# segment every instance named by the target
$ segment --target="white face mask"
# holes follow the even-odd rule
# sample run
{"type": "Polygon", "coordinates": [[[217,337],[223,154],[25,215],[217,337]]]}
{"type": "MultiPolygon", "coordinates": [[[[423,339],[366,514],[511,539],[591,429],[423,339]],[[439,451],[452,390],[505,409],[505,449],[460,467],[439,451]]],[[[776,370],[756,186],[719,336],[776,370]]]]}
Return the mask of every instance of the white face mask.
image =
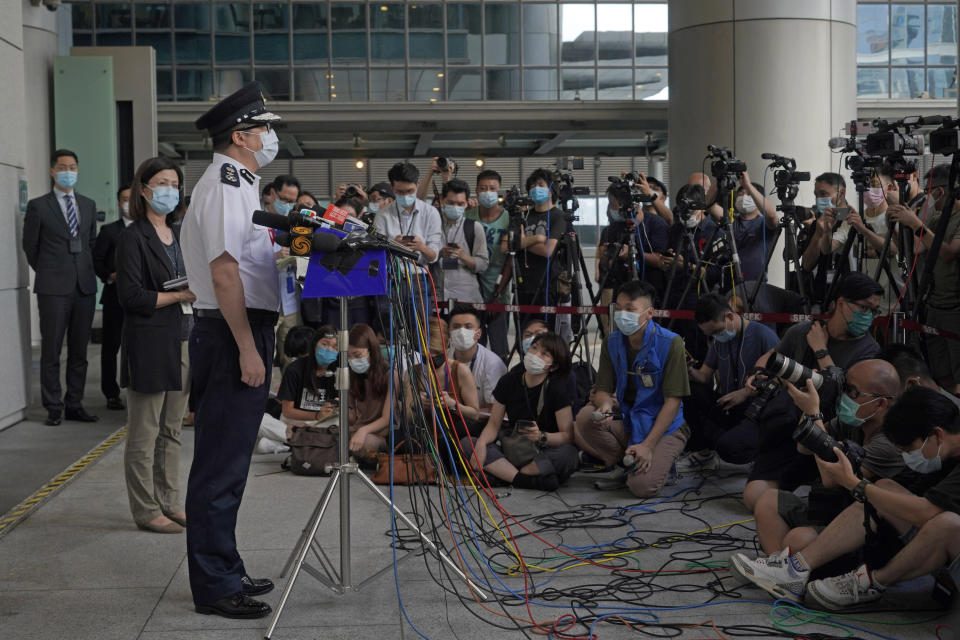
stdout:
{"type": "Polygon", "coordinates": [[[125,202],[120,205],[122,215],[125,217],[129,216],[129,202],[125,202]]]}
{"type": "Polygon", "coordinates": [[[695,214],[691,214],[690,217],[685,220],[684,225],[689,229],[694,229],[700,224],[700,219],[695,214]]]}
{"type": "Polygon", "coordinates": [[[529,352],[524,357],[523,362],[526,372],[536,375],[542,374],[547,372],[551,365],[547,363],[537,355],[529,352]]]}
{"type": "Polygon", "coordinates": [[[940,470],[942,466],[942,461],[940,455],[942,444],[938,449],[936,456],[928,459],[923,455],[922,451],[927,441],[927,437],[919,449],[909,452],[901,452],[905,465],[909,468],[921,474],[933,473],[940,470]]]}
{"type": "Polygon", "coordinates": [[[748,195],[741,195],[736,198],[735,205],[736,210],[742,213],[748,214],[753,212],[758,208],[753,198],[748,195]]]}
{"type": "Polygon", "coordinates": [[[451,343],[455,350],[460,351],[465,351],[471,349],[476,343],[475,334],[475,330],[467,328],[462,328],[451,331],[451,343]]]}
{"type": "Polygon", "coordinates": [[[275,158],[279,149],[278,136],[272,128],[270,131],[258,133],[261,139],[262,149],[257,151],[250,151],[254,156],[259,168],[262,168],[271,163],[275,158]]]}

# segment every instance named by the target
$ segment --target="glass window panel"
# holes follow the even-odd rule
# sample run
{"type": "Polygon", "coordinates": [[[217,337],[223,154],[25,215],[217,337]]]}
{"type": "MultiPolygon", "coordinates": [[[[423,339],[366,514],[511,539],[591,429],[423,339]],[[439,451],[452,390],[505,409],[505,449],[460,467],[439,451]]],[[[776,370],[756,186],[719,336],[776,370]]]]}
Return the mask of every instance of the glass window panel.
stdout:
{"type": "Polygon", "coordinates": [[[957,4],[942,5],[930,4],[927,8],[927,49],[928,55],[927,60],[928,64],[956,64],[957,46],[957,4]]]}
{"type": "Polygon", "coordinates": [[[560,27],[562,40],[561,51],[561,59],[564,66],[574,66],[593,65],[595,61],[595,52],[596,32],[595,25],[595,4],[570,4],[561,4],[560,15],[560,27]]]}
{"type": "Polygon", "coordinates": [[[178,64],[203,63],[209,63],[211,59],[211,39],[209,34],[191,33],[180,33],[175,33],[176,59],[178,64]]]}
{"type": "Polygon", "coordinates": [[[327,68],[313,69],[295,68],[294,73],[295,79],[294,92],[294,100],[299,101],[329,101],[330,97],[330,72],[327,68]]]}
{"type": "Polygon", "coordinates": [[[102,32],[97,32],[96,41],[97,46],[131,46],[133,43],[132,32],[128,31],[102,32]]]}
{"type": "Polygon", "coordinates": [[[485,48],[486,64],[493,65],[519,64],[519,5],[512,3],[498,4],[485,4],[485,48]]]}
{"type": "Polygon", "coordinates": [[[129,3],[98,3],[96,6],[96,26],[98,30],[123,29],[127,29],[131,28],[131,7],[129,3]]]}
{"type": "Polygon", "coordinates": [[[891,85],[890,97],[896,99],[919,98],[925,90],[924,81],[924,70],[921,68],[912,69],[902,68],[892,68],[890,81],[891,85]]]}
{"type": "Polygon", "coordinates": [[[147,33],[137,32],[137,46],[152,46],[155,50],[156,64],[171,64],[171,33],[168,31],[164,33],[147,33]]]}
{"type": "Polygon", "coordinates": [[[888,77],[889,68],[878,68],[860,67],[857,72],[857,96],[860,98],[889,98],[888,77]]]}
{"type": "Polygon", "coordinates": [[[175,28],[178,30],[184,30],[188,31],[197,30],[209,32],[210,28],[210,4],[206,3],[179,3],[174,6],[174,14],[175,28]]]}
{"type": "Polygon", "coordinates": [[[581,69],[563,69],[562,73],[561,96],[561,100],[596,100],[596,94],[594,69],[590,68],[583,68],[581,69]]]}
{"type": "Polygon", "coordinates": [[[93,8],[91,4],[86,2],[75,2],[71,4],[72,26],[73,30],[80,29],[91,29],[93,25],[93,8]]]}
{"type": "Polygon", "coordinates": [[[74,32],[72,46],[93,46],[93,39],[92,34],[88,33],[80,33],[74,32]]]}
{"type": "Polygon", "coordinates": [[[240,68],[236,69],[219,69],[215,70],[215,87],[217,98],[223,98],[235,92],[240,89],[251,81],[251,71],[247,68],[240,68]]]}
{"type": "MultiPolygon", "coordinates": [[[[615,68],[613,69],[599,69],[598,74],[598,99],[603,100],[633,100],[633,70],[629,68],[615,68]]],[[[660,86],[665,84],[662,80],[662,73],[660,83],[654,82],[655,70],[649,69],[638,69],[638,77],[645,75],[651,79],[642,84],[644,88],[638,90],[652,95],[658,91],[660,86]]]]}
{"type": "Polygon", "coordinates": [[[185,69],[179,68],[176,70],[177,98],[178,101],[206,101],[214,96],[212,81],[212,72],[208,69],[185,69]]]}
{"type": "Polygon", "coordinates": [[[242,3],[215,3],[214,8],[215,13],[216,41],[216,49],[215,54],[217,64],[250,62],[250,5],[242,3]]]}
{"type": "Polygon", "coordinates": [[[556,65],[558,60],[558,6],[554,4],[523,4],[524,43],[523,62],[526,65],[556,65]]]}
{"type": "Polygon", "coordinates": [[[156,71],[156,81],[157,97],[158,101],[173,101],[172,71],[169,69],[158,69],[156,71]]]}
{"type": "Polygon", "coordinates": [[[891,8],[891,63],[896,64],[924,64],[924,43],[925,37],[924,6],[915,4],[893,4],[891,8]]]}
{"type": "Polygon", "coordinates": [[[397,102],[406,100],[406,87],[405,70],[401,68],[390,68],[386,69],[372,69],[370,73],[370,100],[380,102],[397,102]]]}
{"type": "Polygon", "coordinates": [[[635,5],[634,11],[635,52],[634,57],[636,65],[652,65],[667,66],[667,4],[648,4],[644,3],[635,5]]]}
{"type": "MultiPolygon", "coordinates": [[[[285,63],[289,62],[289,46],[288,19],[289,5],[285,3],[258,3],[253,5],[254,59],[255,63],[268,64],[285,63]]],[[[289,80],[287,80],[287,91],[289,94],[289,80]]]]}
{"type": "Polygon", "coordinates": [[[550,100],[554,101],[558,99],[558,76],[556,68],[552,69],[528,69],[524,70],[523,79],[523,99],[532,101],[541,100],[550,100]]]}
{"type": "Polygon", "coordinates": [[[331,23],[333,34],[332,46],[334,59],[340,61],[367,60],[366,15],[366,5],[358,3],[333,3],[331,7],[331,23]]]}
{"type": "Polygon", "coordinates": [[[419,69],[411,68],[409,72],[409,95],[411,101],[420,101],[435,102],[444,100],[446,93],[446,77],[442,70],[438,68],[419,69]]]}
{"type": "Polygon", "coordinates": [[[171,20],[171,12],[169,4],[149,3],[138,3],[134,5],[135,23],[137,29],[169,29],[171,20]]]}
{"type": "Polygon", "coordinates": [[[447,73],[448,95],[448,99],[454,101],[469,101],[482,99],[482,74],[480,69],[454,68],[448,68],[447,73]]]}
{"type": "Polygon", "coordinates": [[[274,101],[291,101],[290,80],[289,66],[284,68],[274,69],[257,68],[255,72],[255,79],[261,82],[263,86],[266,99],[274,101]]]}
{"type": "Polygon", "coordinates": [[[428,60],[443,63],[443,7],[439,4],[418,4],[410,5],[408,11],[409,45],[409,56],[411,60],[420,61],[428,60]]]}
{"type": "Polygon", "coordinates": [[[607,4],[597,3],[597,30],[599,63],[605,65],[631,65],[631,51],[633,39],[633,32],[631,28],[632,14],[632,5],[626,4],[607,4]]]}
{"type": "Polygon", "coordinates": [[[472,4],[450,3],[447,7],[447,65],[481,65],[481,53],[482,49],[481,38],[481,7],[479,3],[472,4]]]}
{"type": "MultiPolygon", "coordinates": [[[[486,100],[521,100],[520,83],[520,71],[513,69],[498,69],[496,70],[487,70],[486,79],[486,100]]],[[[486,6],[489,10],[490,5],[486,6]]]]}
{"type": "Polygon", "coordinates": [[[889,64],[889,36],[888,32],[889,20],[888,10],[889,4],[858,4],[857,11],[857,63],[861,65],[870,64],[889,64]]]}
{"type": "Polygon", "coordinates": [[[322,62],[328,59],[328,12],[326,3],[297,3],[293,5],[294,46],[294,63],[307,62],[322,62]]]}
{"type": "MultiPolygon", "coordinates": [[[[651,100],[664,100],[668,99],[668,70],[665,66],[664,68],[638,68],[635,70],[634,89],[636,99],[651,100]]],[[[603,87],[603,77],[601,74],[601,90],[603,87]]]]}
{"type": "Polygon", "coordinates": [[[934,68],[928,69],[928,92],[932,98],[957,98],[957,74],[955,66],[946,68],[934,68]]]}
{"type": "Polygon", "coordinates": [[[370,55],[372,60],[401,64],[405,63],[404,28],[404,5],[396,3],[378,4],[371,5],[371,48],[370,55]]]}
{"type": "Polygon", "coordinates": [[[332,70],[331,75],[330,85],[331,91],[330,96],[332,101],[346,102],[351,101],[367,101],[367,72],[363,69],[356,69],[342,68],[332,70]]]}

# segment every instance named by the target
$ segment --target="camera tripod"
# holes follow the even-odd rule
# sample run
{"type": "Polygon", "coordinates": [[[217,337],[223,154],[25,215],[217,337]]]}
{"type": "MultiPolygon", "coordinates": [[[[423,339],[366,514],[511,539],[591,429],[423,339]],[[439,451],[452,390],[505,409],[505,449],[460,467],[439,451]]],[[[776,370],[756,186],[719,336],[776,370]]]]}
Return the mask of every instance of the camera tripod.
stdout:
{"type": "Polygon", "coordinates": [[[275,630],[301,570],[306,572],[339,595],[358,590],[390,569],[393,565],[388,565],[357,585],[353,584],[350,542],[350,477],[355,476],[386,506],[410,529],[416,533],[427,548],[434,553],[483,601],[489,598],[411,519],[360,470],[357,464],[349,461],[349,393],[348,344],[348,302],[346,297],[339,297],[340,324],[339,339],[340,365],[337,372],[339,393],[342,400],[339,404],[339,462],[331,465],[332,475],[280,576],[290,574],[264,638],[270,640],[275,630]],[[335,493],[339,489],[340,520],[339,573],[315,537],[335,493]],[[319,569],[306,564],[308,554],[312,549],[320,565],[319,569]]]}
{"type": "MultiPolygon", "coordinates": [[[[672,304],[670,295],[681,260],[685,262],[683,268],[689,272],[685,285],[677,306],[682,308],[694,283],[699,281],[706,276],[706,270],[705,263],[709,264],[714,252],[714,243],[720,229],[720,225],[715,225],[705,245],[703,256],[697,249],[694,229],[687,228],[683,221],[676,223],[682,226],[682,232],[678,237],[672,250],[674,260],[667,274],[667,283],[663,298],[663,304],[668,307],[672,304]],[[694,262],[693,270],[686,264],[685,255],[690,255],[694,262]]],[[[677,318],[672,318],[666,327],[672,330],[677,318]]]]}

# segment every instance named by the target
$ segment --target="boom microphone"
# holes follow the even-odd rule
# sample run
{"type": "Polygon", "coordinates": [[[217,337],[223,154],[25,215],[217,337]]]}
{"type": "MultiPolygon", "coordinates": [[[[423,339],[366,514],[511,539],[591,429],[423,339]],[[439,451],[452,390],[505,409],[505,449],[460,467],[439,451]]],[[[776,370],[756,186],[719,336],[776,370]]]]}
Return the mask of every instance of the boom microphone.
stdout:
{"type": "Polygon", "coordinates": [[[253,212],[252,219],[253,223],[262,226],[282,231],[288,231],[293,227],[299,226],[313,229],[323,225],[317,219],[311,216],[303,215],[297,212],[292,212],[286,216],[261,210],[258,210],[253,212]]]}
{"type": "Polygon", "coordinates": [[[847,148],[850,139],[843,137],[833,137],[829,139],[828,144],[829,148],[834,150],[839,149],[843,149],[847,148]]]}

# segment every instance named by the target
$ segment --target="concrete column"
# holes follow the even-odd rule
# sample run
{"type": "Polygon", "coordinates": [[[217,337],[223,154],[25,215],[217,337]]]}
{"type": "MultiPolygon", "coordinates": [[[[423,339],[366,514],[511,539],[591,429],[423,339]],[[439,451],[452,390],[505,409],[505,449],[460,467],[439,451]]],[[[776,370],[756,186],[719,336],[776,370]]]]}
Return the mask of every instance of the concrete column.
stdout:
{"type": "MultiPolygon", "coordinates": [[[[814,176],[834,166],[826,141],[856,116],[856,0],[674,0],[669,3],[669,54],[670,98],[669,123],[670,185],[675,192],[691,173],[700,170],[707,144],[727,146],[747,164],[752,181],[762,184],[767,163],[759,157],[765,151],[796,158],[799,171],[809,171],[814,176]]],[[[783,261],[775,256],[769,274],[771,284],[783,284],[783,261]]],[[[797,203],[810,205],[813,201],[812,184],[804,183],[797,203]]],[[[773,179],[767,178],[768,191],[773,179]]]]}
{"type": "Polygon", "coordinates": [[[664,157],[656,155],[651,155],[649,160],[648,175],[664,182],[663,163],[664,157]]]}

